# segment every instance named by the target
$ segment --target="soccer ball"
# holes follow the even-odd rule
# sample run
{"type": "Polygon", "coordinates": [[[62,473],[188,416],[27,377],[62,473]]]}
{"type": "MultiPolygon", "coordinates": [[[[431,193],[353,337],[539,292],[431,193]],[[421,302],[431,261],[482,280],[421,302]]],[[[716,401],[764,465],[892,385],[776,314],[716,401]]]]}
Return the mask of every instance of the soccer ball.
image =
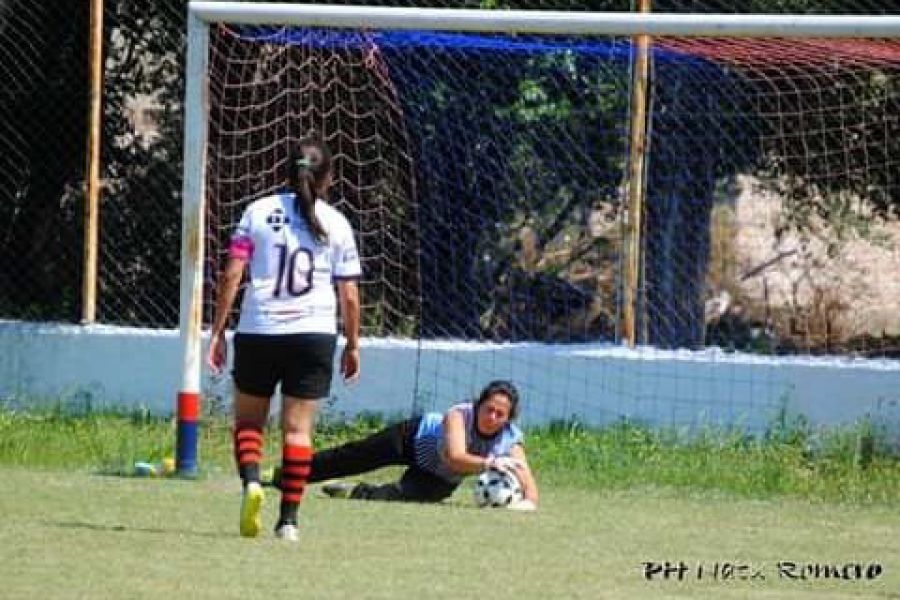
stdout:
{"type": "Polygon", "coordinates": [[[505,507],[524,498],[521,484],[516,476],[510,472],[491,468],[480,474],[477,479],[474,490],[474,501],[480,507],[505,507]]]}

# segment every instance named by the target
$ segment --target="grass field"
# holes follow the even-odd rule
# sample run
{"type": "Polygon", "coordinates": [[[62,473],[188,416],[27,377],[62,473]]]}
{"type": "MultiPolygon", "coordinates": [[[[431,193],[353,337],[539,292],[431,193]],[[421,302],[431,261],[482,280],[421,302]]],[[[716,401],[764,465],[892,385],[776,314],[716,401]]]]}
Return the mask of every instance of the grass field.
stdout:
{"type": "MultiPolygon", "coordinates": [[[[726,437],[668,446],[663,437],[636,430],[593,432],[562,429],[531,432],[529,447],[542,489],[542,509],[533,515],[473,507],[467,485],[448,503],[436,506],[327,500],[312,486],[301,510],[301,544],[284,544],[270,534],[279,498],[270,490],[266,505],[266,529],[261,539],[247,540],[236,536],[239,486],[229,464],[226,425],[213,422],[203,431],[204,476],[195,481],[160,478],[138,478],[108,474],[137,457],[155,459],[170,451],[172,425],[164,420],[115,415],[26,414],[0,410],[0,598],[470,598],[900,598],[900,467],[895,459],[876,458],[866,470],[855,469],[846,440],[811,458],[792,435],[758,444],[726,437]],[[779,575],[779,563],[881,566],[874,580],[794,579],[779,575]],[[685,563],[684,579],[643,576],[646,562],[685,563]],[[735,567],[729,580],[721,573],[735,567]]],[[[348,429],[323,429],[319,447],[359,435],[376,424],[362,423],[348,429]]]]}
{"type": "MultiPolygon", "coordinates": [[[[302,508],[302,542],[296,546],[277,541],[269,533],[251,541],[236,536],[237,486],[232,478],[216,477],[195,481],[109,477],[85,473],[1,468],[4,492],[0,497],[0,576],[3,598],[464,598],[485,595],[492,598],[647,598],[651,597],[764,598],[900,598],[900,516],[895,508],[828,505],[792,500],[743,501],[708,493],[698,496],[647,489],[605,493],[571,489],[545,489],[542,509],[534,515],[473,508],[464,495],[447,505],[431,506],[356,502],[325,499],[313,489],[302,508]],[[791,580],[778,577],[776,562],[880,563],[885,571],[874,581],[791,580]],[[727,561],[748,566],[747,576],[759,571],[766,579],[728,580],[696,579],[696,565],[727,561]],[[644,579],[642,561],[684,561],[691,569],[685,581],[644,579]]],[[[270,493],[265,513],[271,527],[278,500],[270,493]]]]}

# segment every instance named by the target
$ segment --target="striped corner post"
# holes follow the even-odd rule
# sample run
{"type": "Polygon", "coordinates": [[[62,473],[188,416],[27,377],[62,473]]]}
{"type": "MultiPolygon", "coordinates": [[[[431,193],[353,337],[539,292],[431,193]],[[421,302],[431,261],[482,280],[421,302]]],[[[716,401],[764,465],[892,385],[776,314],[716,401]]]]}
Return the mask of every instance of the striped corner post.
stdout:
{"type": "Polygon", "coordinates": [[[176,458],[176,471],[179,476],[192,477],[197,474],[198,464],[198,432],[200,408],[200,394],[196,392],[179,392],[177,406],[176,458]]]}

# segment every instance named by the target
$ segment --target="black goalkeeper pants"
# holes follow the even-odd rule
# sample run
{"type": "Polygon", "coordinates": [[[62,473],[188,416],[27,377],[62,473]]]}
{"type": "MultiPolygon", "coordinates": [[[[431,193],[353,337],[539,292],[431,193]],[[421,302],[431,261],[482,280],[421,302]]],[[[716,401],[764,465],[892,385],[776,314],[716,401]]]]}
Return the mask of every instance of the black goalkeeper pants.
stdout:
{"type": "Polygon", "coordinates": [[[361,440],[351,442],[315,453],[313,457],[309,482],[317,482],[369,472],[386,466],[403,465],[408,466],[399,481],[383,484],[358,483],[352,492],[350,498],[370,500],[423,502],[440,502],[451,495],[459,484],[449,482],[415,465],[414,439],[421,417],[405,420],[387,427],[361,440]]]}

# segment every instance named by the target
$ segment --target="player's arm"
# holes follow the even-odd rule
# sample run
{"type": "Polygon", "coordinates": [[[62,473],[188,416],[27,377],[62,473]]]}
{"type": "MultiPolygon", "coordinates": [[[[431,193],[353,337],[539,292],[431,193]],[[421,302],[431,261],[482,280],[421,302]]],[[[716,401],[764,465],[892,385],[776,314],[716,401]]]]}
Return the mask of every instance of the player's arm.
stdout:
{"type": "Polygon", "coordinates": [[[343,352],[341,368],[344,378],[351,381],[358,379],[360,368],[359,343],[360,317],[360,305],[358,284],[355,279],[338,280],[337,284],[344,334],[347,342],[343,352]]]}
{"type": "Polygon", "coordinates": [[[362,270],[358,252],[351,227],[343,215],[338,215],[335,219],[330,237],[333,246],[332,257],[332,275],[337,286],[340,311],[343,323],[343,331],[346,341],[341,361],[341,373],[346,381],[352,382],[358,379],[360,372],[359,337],[360,321],[360,300],[357,280],[361,276],[362,270]]]}
{"type": "Polygon", "coordinates": [[[524,449],[521,444],[516,444],[510,450],[510,456],[519,461],[520,465],[516,468],[514,472],[521,482],[523,489],[523,496],[524,500],[531,501],[536,508],[539,501],[539,494],[537,484],[526,458],[524,449]]]}
{"type": "Polygon", "coordinates": [[[479,473],[487,469],[490,463],[490,459],[474,454],[469,453],[466,449],[465,426],[465,418],[460,410],[450,410],[444,417],[443,423],[444,443],[443,458],[451,470],[460,475],[479,473]]]}
{"type": "Polygon", "coordinates": [[[225,331],[230,313],[239,289],[247,263],[245,258],[232,256],[230,257],[222,274],[222,280],[219,285],[215,310],[215,318],[212,328],[207,363],[215,372],[219,372],[223,369],[226,362],[226,354],[225,331]]]}

